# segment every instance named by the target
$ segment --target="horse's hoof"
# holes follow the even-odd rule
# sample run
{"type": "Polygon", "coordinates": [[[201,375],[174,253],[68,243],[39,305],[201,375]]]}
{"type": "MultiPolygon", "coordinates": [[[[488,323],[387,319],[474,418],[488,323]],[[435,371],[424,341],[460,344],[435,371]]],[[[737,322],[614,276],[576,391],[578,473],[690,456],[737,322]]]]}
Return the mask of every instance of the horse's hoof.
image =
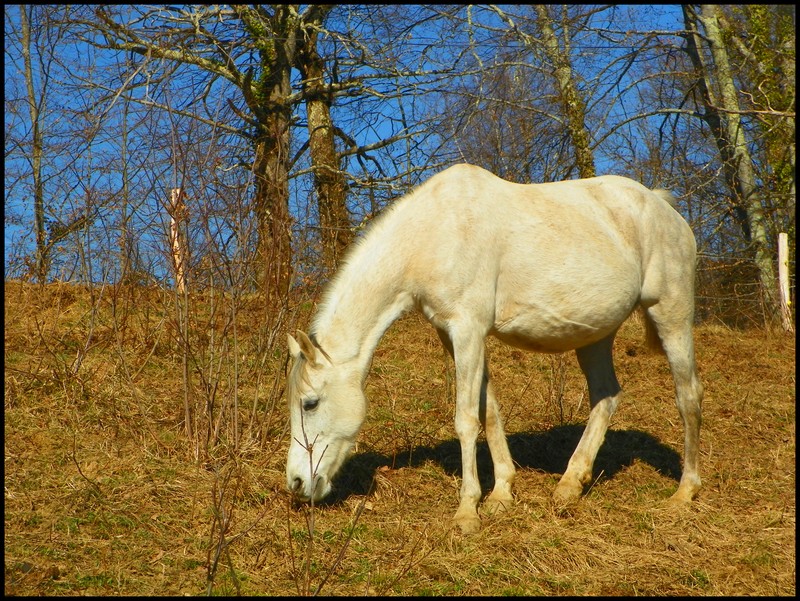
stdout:
{"type": "Polygon", "coordinates": [[[667,508],[674,509],[685,508],[690,506],[696,494],[696,491],[688,491],[680,488],[667,500],[665,504],[667,508]]]}
{"type": "Polygon", "coordinates": [[[486,514],[491,515],[503,512],[511,508],[513,504],[513,498],[495,498],[488,496],[483,503],[483,509],[486,514]]]}
{"type": "Polygon", "coordinates": [[[583,490],[583,486],[579,483],[566,481],[562,479],[555,488],[553,495],[553,501],[558,506],[569,506],[575,504],[581,497],[583,490]]]}
{"type": "Polygon", "coordinates": [[[480,531],[481,522],[476,513],[474,516],[460,516],[456,515],[453,519],[453,525],[459,527],[463,535],[468,535],[475,534],[480,531]]]}

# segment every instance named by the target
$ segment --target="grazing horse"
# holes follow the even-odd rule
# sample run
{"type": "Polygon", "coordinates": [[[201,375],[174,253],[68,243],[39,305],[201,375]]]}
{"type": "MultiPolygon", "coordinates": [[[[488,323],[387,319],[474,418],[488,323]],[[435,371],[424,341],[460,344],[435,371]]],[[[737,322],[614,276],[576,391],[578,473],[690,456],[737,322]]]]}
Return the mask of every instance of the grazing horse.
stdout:
{"type": "Polygon", "coordinates": [[[376,346],[388,327],[408,309],[417,309],[432,324],[455,363],[456,384],[455,430],[460,441],[462,464],[460,503],[453,520],[466,534],[480,529],[477,507],[481,496],[476,459],[476,443],[483,426],[494,466],[494,488],[483,504],[490,512],[510,506],[515,473],[487,365],[484,339],[490,334],[511,345],[533,351],[558,353],[574,349],[588,384],[591,409],[587,426],[553,495],[561,503],[578,499],[591,479],[593,464],[622,392],[613,367],[612,344],[619,327],[638,305],[644,310],[647,343],[664,350],[673,376],[685,437],[683,474],[671,502],[688,503],[699,490],[698,451],[703,390],[696,371],[692,336],[696,242],[689,225],[676,210],[670,192],[649,189],[630,179],[610,175],[578,180],[526,185],[507,182],[479,167],[463,164],[442,171],[385,210],[348,252],[345,261],[326,289],[308,335],[300,331],[287,339],[293,362],[286,382],[292,436],[287,461],[287,487],[302,501],[323,499],[355,440],[366,415],[365,381],[376,346]]]}

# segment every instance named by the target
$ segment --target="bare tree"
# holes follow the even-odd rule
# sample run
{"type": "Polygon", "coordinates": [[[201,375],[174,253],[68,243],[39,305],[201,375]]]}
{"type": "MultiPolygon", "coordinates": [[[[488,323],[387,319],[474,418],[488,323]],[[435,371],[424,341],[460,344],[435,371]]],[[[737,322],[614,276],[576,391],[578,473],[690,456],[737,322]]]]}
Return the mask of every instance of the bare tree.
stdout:
{"type": "Polygon", "coordinates": [[[26,273],[42,284],[53,276],[54,261],[57,269],[59,251],[96,219],[105,196],[95,194],[92,185],[74,178],[75,164],[74,157],[83,152],[97,134],[97,129],[82,119],[65,119],[80,101],[66,94],[64,82],[67,70],[64,65],[63,50],[68,44],[69,30],[66,23],[71,8],[54,6],[17,6],[6,10],[7,57],[10,71],[18,73],[25,91],[17,94],[14,80],[7,83],[6,110],[14,125],[6,132],[6,169],[11,178],[6,180],[6,197],[8,208],[14,211],[21,207],[27,215],[29,198],[31,218],[23,227],[33,232],[33,258],[26,273]]]}
{"type": "Polygon", "coordinates": [[[233,5],[229,8],[217,6],[180,9],[168,7],[145,7],[133,19],[123,10],[99,7],[80,22],[88,29],[87,40],[98,47],[133,53],[143,57],[138,69],[153,74],[162,69],[159,75],[149,76],[137,86],[155,86],[176,67],[187,66],[206,74],[205,80],[192,93],[192,100],[171,108],[147,94],[138,100],[165,109],[175,109],[207,122],[215,121],[213,117],[202,112],[212,92],[227,94],[229,107],[245,127],[228,123],[216,125],[244,136],[249,142],[252,155],[250,163],[253,180],[252,207],[258,223],[257,279],[259,288],[273,298],[285,298],[291,281],[291,219],[289,213],[289,174],[291,163],[291,131],[294,109],[301,97],[292,91],[291,78],[306,17],[311,7],[301,14],[295,5],[233,5]],[[239,91],[236,97],[231,96],[231,89],[239,91]],[[221,86],[219,81],[226,81],[229,85],[221,86]]]}
{"type": "Polygon", "coordinates": [[[33,198],[36,244],[36,251],[35,274],[40,283],[45,283],[48,270],[48,265],[44,216],[44,197],[42,167],[43,149],[43,137],[44,133],[42,120],[44,105],[46,101],[46,87],[47,78],[43,77],[42,96],[38,97],[34,82],[34,74],[32,65],[31,18],[29,13],[33,7],[20,6],[21,42],[21,48],[24,59],[26,85],[28,96],[28,104],[32,128],[31,165],[33,181],[33,198]]]}
{"type": "Polygon", "coordinates": [[[796,79],[795,42],[796,36],[795,9],[793,5],[746,5],[729,7],[718,12],[719,21],[731,49],[737,84],[741,90],[739,98],[742,108],[742,118],[746,120],[752,133],[751,147],[756,155],[754,165],[756,176],[763,189],[762,195],[770,240],[776,240],[781,232],[787,232],[790,244],[794,246],[795,239],[796,193],[796,152],[795,131],[796,79]]]}
{"type": "MultiPolygon", "coordinates": [[[[139,8],[94,8],[76,22],[86,30],[85,39],[97,47],[137,55],[141,58],[124,89],[112,91],[134,101],[192,116],[248,140],[249,149],[242,163],[250,167],[253,179],[252,208],[258,222],[258,286],[279,298],[285,298],[292,278],[291,234],[293,217],[289,212],[290,180],[305,171],[296,167],[308,148],[311,162],[307,172],[314,175],[323,262],[333,268],[352,236],[346,196],[354,187],[348,184],[347,157],[355,157],[363,169],[371,153],[411,136],[414,122],[406,122],[403,127],[368,143],[360,143],[358,134],[336,125],[334,113],[337,98],[358,99],[372,98],[385,103],[406,93],[399,81],[420,74],[391,64],[383,58],[396,47],[381,39],[359,37],[366,28],[348,14],[363,10],[375,23],[383,22],[382,7],[344,8],[337,12],[330,5],[235,5],[185,8],[154,6],[139,8]],[[171,106],[156,98],[155,89],[180,73],[192,82],[185,101],[171,106]],[[305,105],[309,141],[296,145],[292,133],[300,122],[298,107],[305,105]],[[223,120],[206,109],[210,99],[221,94],[226,98],[230,113],[223,120]],[[292,88],[294,71],[301,75],[299,89],[292,88]],[[345,26],[337,30],[328,26],[330,20],[345,26]]],[[[391,22],[392,29],[413,29],[416,23],[391,22]]],[[[373,118],[367,114],[361,116],[363,122],[373,118]]]]}
{"type": "Polygon", "coordinates": [[[30,172],[33,184],[32,190],[36,254],[33,270],[35,278],[42,284],[46,282],[50,270],[51,254],[54,246],[85,225],[86,215],[75,216],[67,223],[54,226],[49,233],[46,226],[46,212],[47,206],[45,186],[46,175],[43,165],[47,159],[45,137],[47,133],[48,99],[55,92],[51,88],[51,68],[55,63],[59,45],[63,32],[59,11],[53,8],[24,5],[19,5],[20,29],[20,48],[24,63],[24,75],[30,124],[30,149],[27,157],[30,162],[30,172]]]}
{"type": "Polygon", "coordinates": [[[595,163],[586,118],[586,100],[578,86],[572,65],[571,32],[571,20],[567,18],[567,8],[563,8],[560,26],[557,26],[553,14],[554,9],[546,5],[534,5],[536,17],[535,24],[538,36],[524,30],[525,28],[500,7],[492,5],[491,10],[496,13],[508,27],[510,33],[531,53],[542,56],[546,63],[541,67],[541,72],[551,74],[555,84],[565,132],[574,155],[574,160],[580,177],[593,177],[596,173],[595,163]]]}
{"type": "Polygon", "coordinates": [[[767,234],[767,227],[762,196],[756,178],[753,159],[750,152],[741,115],[741,110],[724,34],[720,26],[719,12],[720,7],[716,5],[702,5],[699,11],[690,5],[683,5],[683,12],[687,31],[687,50],[698,75],[698,87],[705,110],[703,118],[713,133],[722,162],[725,176],[734,198],[734,209],[747,241],[751,244],[765,301],[768,321],[776,321],[779,315],[778,285],[773,264],[773,256],[767,234]]]}

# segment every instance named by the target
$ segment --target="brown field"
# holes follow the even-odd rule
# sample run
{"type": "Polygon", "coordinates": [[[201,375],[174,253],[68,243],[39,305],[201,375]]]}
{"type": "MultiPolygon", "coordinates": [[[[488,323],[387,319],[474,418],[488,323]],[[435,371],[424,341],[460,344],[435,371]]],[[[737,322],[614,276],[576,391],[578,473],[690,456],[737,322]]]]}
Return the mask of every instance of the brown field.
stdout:
{"type": "MultiPolygon", "coordinates": [[[[413,314],[396,322],[379,345],[368,381],[369,413],[355,453],[343,469],[334,497],[317,507],[294,506],[284,490],[285,408],[282,399],[285,327],[306,326],[308,313],[295,308],[281,330],[264,331],[257,310],[243,306],[235,316],[236,330],[213,317],[202,301],[193,301],[188,328],[193,362],[208,359],[207,379],[192,375],[194,399],[212,399],[221,437],[206,453],[183,433],[183,366],[171,295],[156,291],[86,290],[64,285],[42,287],[5,283],[5,593],[20,595],[288,595],[320,592],[331,595],[795,595],[795,337],[705,323],[696,328],[697,361],[706,390],[701,448],[702,492],[690,509],[666,510],[664,502],[678,486],[683,436],[665,358],[645,351],[642,328],[634,316],[623,327],[614,346],[618,376],[626,392],[595,464],[595,481],[574,509],[558,513],[549,498],[579,437],[588,412],[585,385],[574,356],[531,355],[489,341],[492,370],[517,470],[516,505],[505,514],[484,517],[481,533],[466,537],[449,527],[458,499],[460,452],[453,428],[453,370],[429,325],[413,314]],[[241,416],[238,447],[230,435],[233,410],[241,416]]],[[[484,443],[479,450],[484,489],[491,487],[491,464],[484,443]]]]}

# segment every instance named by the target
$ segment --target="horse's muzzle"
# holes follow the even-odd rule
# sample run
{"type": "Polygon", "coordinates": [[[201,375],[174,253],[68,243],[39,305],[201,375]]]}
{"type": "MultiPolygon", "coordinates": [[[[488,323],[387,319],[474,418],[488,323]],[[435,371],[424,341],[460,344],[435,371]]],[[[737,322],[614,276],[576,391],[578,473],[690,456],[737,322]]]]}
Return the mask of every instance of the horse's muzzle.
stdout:
{"type": "Polygon", "coordinates": [[[318,501],[324,498],[330,490],[330,485],[323,476],[316,475],[310,483],[297,476],[287,476],[287,487],[297,500],[303,502],[318,501]]]}

